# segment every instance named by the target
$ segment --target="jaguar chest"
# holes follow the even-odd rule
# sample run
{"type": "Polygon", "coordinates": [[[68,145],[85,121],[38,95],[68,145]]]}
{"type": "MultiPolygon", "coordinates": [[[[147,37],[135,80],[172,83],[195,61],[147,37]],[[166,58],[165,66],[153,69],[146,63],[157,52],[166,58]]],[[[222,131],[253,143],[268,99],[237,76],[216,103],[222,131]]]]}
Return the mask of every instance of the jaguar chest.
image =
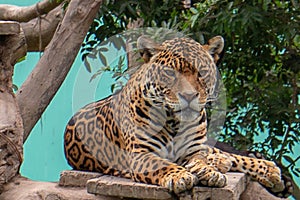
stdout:
{"type": "Polygon", "coordinates": [[[160,157],[167,159],[170,161],[175,162],[177,162],[180,157],[183,157],[184,154],[188,153],[188,149],[186,147],[185,142],[186,140],[184,136],[182,135],[178,136],[176,136],[174,137],[163,146],[161,147],[160,151],[158,151],[160,157]]]}

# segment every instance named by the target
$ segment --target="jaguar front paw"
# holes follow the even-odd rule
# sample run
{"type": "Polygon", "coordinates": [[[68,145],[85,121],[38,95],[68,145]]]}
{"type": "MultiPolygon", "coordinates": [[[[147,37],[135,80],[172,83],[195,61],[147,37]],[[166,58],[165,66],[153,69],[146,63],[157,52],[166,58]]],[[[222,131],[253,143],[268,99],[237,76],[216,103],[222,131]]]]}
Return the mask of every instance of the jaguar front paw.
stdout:
{"type": "MultiPolygon", "coordinates": [[[[260,166],[259,164],[252,178],[256,179],[259,183],[268,188],[280,187],[281,183],[281,172],[280,168],[276,166],[274,162],[268,161],[261,161],[261,162],[260,166]]],[[[249,169],[250,172],[254,170],[249,169]]]]}
{"type": "Polygon", "coordinates": [[[291,195],[293,191],[293,187],[291,179],[285,176],[281,175],[281,171],[279,167],[277,167],[275,163],[270,161],[263,161],[264,165],[265,166],[259,167],[267,171],[264,174],[261,170],[258,174],[256,179],[261,184],[271,193],[276,196],[286,198],[291,195]]]}
{"type": "Polygon", "coordinates": [[[190,189],[199,182],[196,176],[189,172],[185,170],[181,170],[183,171],[175,171],[168,174],[164,177],[161,183],[162,186],[168,188],[170,192],[171,191],[172,191],[177,194],[190,189]]]}
{"type": "Polygon", "coordinates": [[[294,188],[293,187],[292,179],[284,175],[282,175],[282,181],[278,184],[274,185],[274,187],[272,188],[267,188],[268,191],[274,195],[281,198],[286,198],[290,196],[293,192],[294,188]]]}
{"type": "Polygon", "coordinates": [[[282,175],[281,176],[280,170],[276,165],[271,162],[272,166],[269,165],[269,169],[270,171],[271,172],[267,173],[266,177],[260,177],[258,181],[264,186],[265,186],[268,191],[272,194],[278,197],[285,198],[289,197],[293,192],[293,187],[292,180],[286,176],[282,175]]]}
{"type": "Polygon", "coordinates": [[[214,168],[203,163],[203,161],[199,160],[195,160],[186,165],[187,170],[196,176],[201,184],[206,186],[215,187],[223,187],[227,185],[228,179],[226,175],[221,173],[221,172],[216,171],[214,168]]]}

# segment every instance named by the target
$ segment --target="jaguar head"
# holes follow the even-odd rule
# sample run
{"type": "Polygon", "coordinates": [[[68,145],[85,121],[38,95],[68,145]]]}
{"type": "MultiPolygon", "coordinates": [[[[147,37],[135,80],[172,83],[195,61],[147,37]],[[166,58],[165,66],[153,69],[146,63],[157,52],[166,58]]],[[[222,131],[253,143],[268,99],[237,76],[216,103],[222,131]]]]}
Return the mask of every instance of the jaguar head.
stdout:
{"type": "Polygon", "coordinates": [[[216,63],[218,56],[222,51],[224,44],[222,36],[217,36],[209,40],[208,44],[202,46],[197,42],[189,38],[177,38],[163,42],[162,44],[158,44],[147,37],[141,36],[138,40],[138,47],[145,62],[140,71],[145,81],[141,81],[142,92],[143,98],[147,101],[156,106],[169,111],[182,121],[190,121],[194,120],[198,117],[201,110],[204,109],[205,104],[215,96],[215,87],[217,80],[217,74],[216,63]]]}

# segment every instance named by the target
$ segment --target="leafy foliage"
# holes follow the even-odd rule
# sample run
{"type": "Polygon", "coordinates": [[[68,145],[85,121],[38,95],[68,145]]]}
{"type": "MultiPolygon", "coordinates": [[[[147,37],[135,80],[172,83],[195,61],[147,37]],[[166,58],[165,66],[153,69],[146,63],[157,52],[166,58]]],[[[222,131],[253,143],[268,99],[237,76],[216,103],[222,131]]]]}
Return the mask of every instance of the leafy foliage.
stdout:
{"type": "Polygon", "coordinates": [[[269,159],[273,159],[283,166],[284,170],[291,172],[296,177],[300,176],[299,164],[296,164],[300,157],[295,151],[297,145],[299,148],[300,128],[300,97],[299,93],[300,83],[300,13],[298,1],[260,0],[255,1],[233,0],[222,0],[192,1],[191,7],[187,9],[182,6],[181,1],[175,0],[166,0],[162,1],[152,0],[134,0],[128,1],[121,0],[117,1],[107,1],[99,12],[99,18],[94,21],[83,47],[83,52],[89,52],[89,48],[93,48],[100,42],[104,41],[111,36],[125,30],[129,22],[138,18],[142,18],[145,26],[164,26],[186,32],[201,43],[215,35],[222,35],[225,39],[225,55],[219,65],[227,93],[228,112],[224,128],[219,139],[228,143],[240,149],[249,149],[261,152],[269,159]]]}

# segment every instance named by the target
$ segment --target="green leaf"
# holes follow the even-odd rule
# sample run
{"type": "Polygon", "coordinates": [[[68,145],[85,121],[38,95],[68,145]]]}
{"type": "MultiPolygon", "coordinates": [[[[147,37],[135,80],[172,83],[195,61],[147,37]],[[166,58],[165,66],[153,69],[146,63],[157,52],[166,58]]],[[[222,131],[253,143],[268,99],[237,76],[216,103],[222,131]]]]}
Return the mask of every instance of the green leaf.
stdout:
{"type": "Polygon", "coordinates": [[[91,72],[91,68],[90,63],[86,60],[88,59],[84,59],[84,65],[86,69],[90,74],[91,72]]]}
{"type": "Polygon", "coordinates": [[[97,58],[95,54],[96,53],[90,53],[86,56],[91,59],[96,59],[97,58]]]}
{"type": "Polygon", "coordinates": [[[192,14],[198,14],[198,10],[196,8],[192,7],[191,6],[190,10],[192,14]]]}
{"type": "Polygon", "coordinates": [[[294,161],[290,156],[284,155],[283,157],[286,161],[290,163],[294,163],[294,161]]]}
{"type": "Polygon", "coordinates": [[[120,37],[116,37],[112,43],[117,50],[121,50],[121,48],[125,48],[125,44],[123,39],[120,37]]]}
{"type": "Polygon", "coordinates": [[[17,60],[17,64],[18,63],[25,60],[26,58],[26,56],[24,56],[20,58],[17,60]]]}
{"type": "Polygon", "coordinates": [[[88,82],[90,82],[95,79],[104,72],[102,69],[98,69],[100,70],[97,70],[97,72],[91,76],[90,81],[88,82]]]}
{"type": "MultiPolygon", "coordinates": [[[[297,171],[293,170],[290,171],[297,177],[300,177],[299,172],[299,167],[297,171]]],[[[297,168],[296,167],[296,169],[297,169],[297,168]]]]}
{"type": "Polygon", "coordinates": [[[115,84],[112,84],[111,87],[111,92],[113,93],[115,88],[115,84]]]}
{"type": "Polygon", "coordinates": [[[106,47],[102,47],[100,48],[99,49],[100,52],[106,52],[110,50],[106,47]]]}
{"type": "Polygon", "coordinates": [[[98,51],[98,56],[100,60],[104,66],[107,66],[107,62],[106,58],[102,53],[101,51],[98,51]]]}

